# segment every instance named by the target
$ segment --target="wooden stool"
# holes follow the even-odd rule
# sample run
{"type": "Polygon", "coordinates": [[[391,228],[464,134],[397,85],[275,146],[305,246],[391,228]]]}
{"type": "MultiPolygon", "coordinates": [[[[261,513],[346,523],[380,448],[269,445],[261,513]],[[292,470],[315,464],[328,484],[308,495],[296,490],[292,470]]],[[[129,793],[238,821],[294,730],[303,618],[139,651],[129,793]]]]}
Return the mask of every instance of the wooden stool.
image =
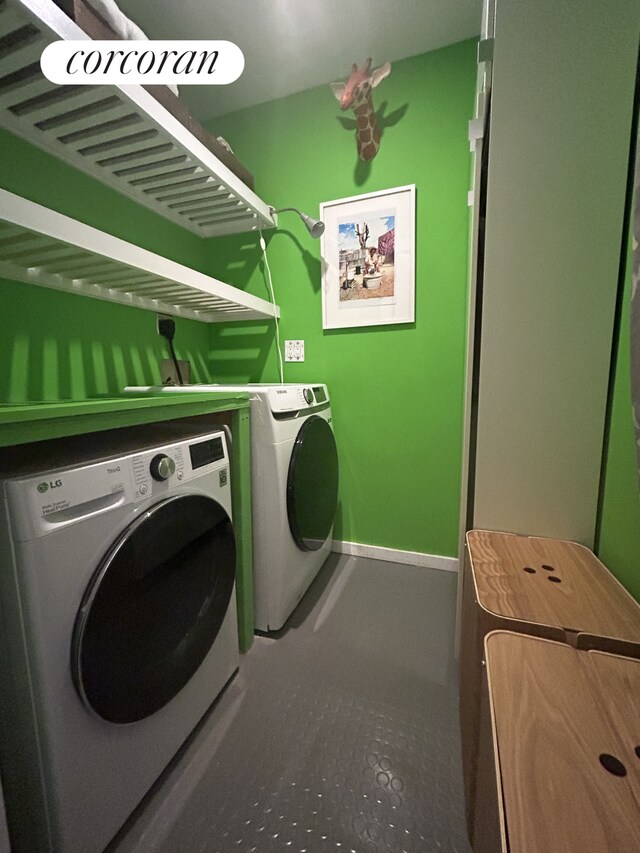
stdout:
{"type": "Polygon", "coordinates": [[[640,849],[640,661],[596,651],[579,651],[567,645],[530,636],[499,631],[486,637],[486,691],[490,704],[491,735],[488,750],[482,742],[474,847],[474,853],[551,853],[631,853],[640,849]]]}
{"type": "Polygon", "coordinates": [[[481,726],[481,696],[484,644],[484,637],[492,630],[510,630],[558,641],[583,649],[595,648],[640,659],[640,606],[589,549],[577,543],[486,531],[469,531],[464,563],[460,677],[460,713],[468,837],[473,841],[479,733],[481,726]]]}

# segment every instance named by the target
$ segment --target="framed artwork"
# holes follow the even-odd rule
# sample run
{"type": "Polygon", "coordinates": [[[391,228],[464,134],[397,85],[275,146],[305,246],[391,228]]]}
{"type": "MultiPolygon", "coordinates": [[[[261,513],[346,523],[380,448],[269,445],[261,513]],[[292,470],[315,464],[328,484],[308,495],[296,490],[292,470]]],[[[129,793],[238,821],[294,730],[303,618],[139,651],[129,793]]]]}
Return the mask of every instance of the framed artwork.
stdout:
{"type": "Polygon", "coordinates": [[[326,225],[321,239],[323,328],[327,329],[413,322],[415,315],[415,184],[323,203],[319,215],[326,225]]]}

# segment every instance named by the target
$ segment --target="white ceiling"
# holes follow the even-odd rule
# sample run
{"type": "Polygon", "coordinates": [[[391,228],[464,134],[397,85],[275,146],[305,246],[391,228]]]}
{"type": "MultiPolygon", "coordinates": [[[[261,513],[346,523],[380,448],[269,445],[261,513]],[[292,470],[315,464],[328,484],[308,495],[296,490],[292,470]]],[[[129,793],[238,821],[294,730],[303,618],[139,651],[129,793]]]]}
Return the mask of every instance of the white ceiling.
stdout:
{"type": "Polygon", "coordinates": [[[181,87],[181,94],[196,117],[203,120],[347,77],[353,62],[360,64],[371,55],[375,65],[411,56],[477,35],[480,30],[482,0],[118,0],[122,10],[145,30],[149,38],[174,38],[225,39],[236,43],[244,53],[245,69],[240,79],[230,85],[181,87]]]}

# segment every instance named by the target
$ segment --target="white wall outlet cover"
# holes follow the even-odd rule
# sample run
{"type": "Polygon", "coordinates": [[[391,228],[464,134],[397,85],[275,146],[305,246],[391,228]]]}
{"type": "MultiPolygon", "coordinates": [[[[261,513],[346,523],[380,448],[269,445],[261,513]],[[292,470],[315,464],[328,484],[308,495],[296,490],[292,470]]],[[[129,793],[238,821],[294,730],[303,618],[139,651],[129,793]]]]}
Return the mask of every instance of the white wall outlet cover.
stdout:
{"type": "Polygon", "coordinates": [[[304,340],[285,340],[285,361],[290,362],[304,362],[304,340]]]}

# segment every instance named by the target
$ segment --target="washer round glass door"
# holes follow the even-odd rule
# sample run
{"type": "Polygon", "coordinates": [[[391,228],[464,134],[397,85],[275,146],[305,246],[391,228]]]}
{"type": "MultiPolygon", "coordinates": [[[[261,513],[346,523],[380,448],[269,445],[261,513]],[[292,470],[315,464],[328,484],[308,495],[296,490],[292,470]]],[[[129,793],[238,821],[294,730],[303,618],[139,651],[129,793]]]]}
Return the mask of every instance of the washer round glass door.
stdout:
{"type": "Polygon", "coordinates": [[[287,507],[290,530],[297,546],[303,551],[316,551],[323,545],[330,533],[336,512],[338,491],[338,458],[334,435],[327,421],[314,414],[305,421],[296,438],[289,465],[287,485],[287,507]]]}
{"type": "Polygon", "coordinates": [[[226,512],[215,500],[199,495],[182,495],[165,500],[146,511],[124,531],[101,562],[85,594],[76,620],[72,648],[72,668],[75,684],[83,700],[102,718],[114,723],[131,723],[142,719],[162,708],[186,685],[205,659],[223,623],[232,595],[235,578],[236,552],[232,525],[226,512]]]}

